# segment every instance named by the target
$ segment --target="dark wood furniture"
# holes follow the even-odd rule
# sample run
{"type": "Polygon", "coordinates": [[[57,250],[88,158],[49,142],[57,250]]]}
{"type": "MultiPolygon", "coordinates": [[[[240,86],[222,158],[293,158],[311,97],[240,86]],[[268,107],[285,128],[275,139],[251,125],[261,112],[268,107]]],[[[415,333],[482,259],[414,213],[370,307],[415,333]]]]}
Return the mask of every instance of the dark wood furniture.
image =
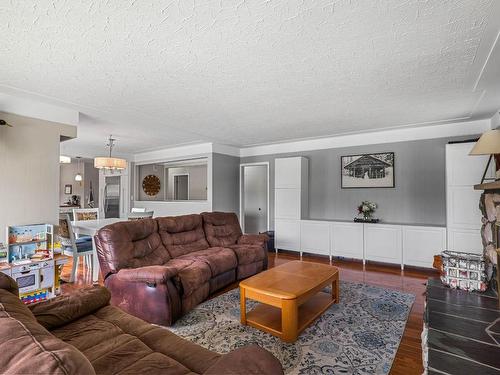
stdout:
{"type": "Polygon", "coordinates": [[[427,346],[428,364],[428,374],[446,374],[461,375],[480,374],[484,375],[493,374],[500,374],[500,311],[497,298],[488,293],[478,293],[452,289],[442,285],[439,279],[428,279],[426,295],[426,306],[424,319],[427,330],[427,338],[425,342],[425,330],[423,343],[425,356],[425,346],[427,346]]]}

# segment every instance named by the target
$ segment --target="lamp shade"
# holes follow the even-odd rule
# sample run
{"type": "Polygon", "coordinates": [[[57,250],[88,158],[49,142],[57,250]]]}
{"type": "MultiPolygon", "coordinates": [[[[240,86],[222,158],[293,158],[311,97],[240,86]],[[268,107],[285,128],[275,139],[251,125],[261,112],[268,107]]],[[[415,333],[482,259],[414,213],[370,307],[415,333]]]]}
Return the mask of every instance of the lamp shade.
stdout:
{"type": "Polygon", "coordinates": [[[500,130],[496,129],[494,130],[489,130],[482,134],[480,138],[476,143],[468,155],[485,155],[500,154],[500,130]]]}
{"type": "Polygon", "coordinates": [[[126,167],[126,161],[127,160],[118,158],[110,157],[97,157],[95,158],[94,159],[94,166],[95,168],[104,169],[125,169],[126,167]]]}

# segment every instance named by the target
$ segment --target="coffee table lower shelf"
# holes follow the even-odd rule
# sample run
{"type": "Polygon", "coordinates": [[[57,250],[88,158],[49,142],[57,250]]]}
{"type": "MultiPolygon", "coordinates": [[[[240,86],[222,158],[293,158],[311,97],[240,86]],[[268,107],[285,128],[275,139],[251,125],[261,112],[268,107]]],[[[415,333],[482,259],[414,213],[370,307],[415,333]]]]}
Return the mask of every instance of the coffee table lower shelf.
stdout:
{"type": "MultiPolygon", "coordinates": [[[[261,303],[259,303],[254,309],[246,313],[246,324],[276,336],[282,339],[286,339],[283,337],[282,324],[282,309],[261,303]]],[[[315,320],[320,315],[325,311],[333,304],[337,302],[335,298],[332,298],[332,294],[323,292],[319,292],[310,298],[304,303],[298,307],[298,313],[297,336],[315,320]]]]}

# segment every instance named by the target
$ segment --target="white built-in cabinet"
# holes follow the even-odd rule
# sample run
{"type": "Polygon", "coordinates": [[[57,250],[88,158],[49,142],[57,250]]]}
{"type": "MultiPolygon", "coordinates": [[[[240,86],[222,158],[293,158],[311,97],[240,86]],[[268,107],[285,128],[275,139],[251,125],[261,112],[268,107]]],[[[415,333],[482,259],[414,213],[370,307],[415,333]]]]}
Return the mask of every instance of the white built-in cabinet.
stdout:
{"type": "Polygon", "coordinates": [[[300,239],[301,239],[300,235],[301,233],[300,220],[275,219],[275,244],[276,248],[289,250],[300,251],[300,245],[301,247],[300,239]]]}
{"type": "MultiPolygon", "coordinates": [[[[407,265],[432,268],[433,256],[446,249],[446,228],[437,226],[376,223],[376,224],[345,221],[313,220],[305,219],[308,215],[308,159],[301,157],[275,159],[275,243],[276,251],[280,249],[324,255],[331,257],[342,257],[371,261],[398,264],[402,268],[407,265]]],[[[474,202],[477,206],[478,199],[474,202]]]]}
{"type": "Polygon", "coordinates": [[[275,158],[275,239],[276,247],[282,249],[300,251],[301,219],[308,214],[308,160],[303,157],[291,157],[289,158],[275,158]]]}
{"type": "Polygon", "coordinates": [[[446,227],[398,224],[377,224],[319,220],[278,220],[275,227],[276,236],[281,239],[276,245],[276,249],[282,249],[329,256],[359,259],[363,261],[375,261],[400,265],[403,269],[405,265],[432,268],[433,257],[446,249],[446,227]]]}
{"type": "Polygon", "coordinates": [[[364,259],[382,262],[399,264],[403,265],[402,260],[402,254],[403,250],[402,245],[402,225],[370,224],[363,224],[364,228],[364,259]]]}
{"type": "Polygon", "coordinates": [[[330,256],[330,226],[329,222],[308,220],[302,220],[300,223],[300,251],[305,252],[326,255],[330,256]]]}
{"type": "Polygon", "coordinates": [[[441,227],[403,226],[403,241],[402,246],[404,250],[403,253],[403,264],[422,267],[430,267],[432,264],[433,256],[438,254],[442,251],[446,249],[446,228],[441,227]]]}
{"type": "Polygon", "coordinates": [[[332,222],[330,225],[330,242],[331,254],[332,256],[359,259],[364,259],[363,227],[360,223],[348,222],[332,222]]]}
{"type": "MultiPolygon", "coordinates": [[[[473,185],[480,183],[482,175],[487,164],[488,156],[470,156],[469,153],[474,145],[474,142],[446,144],[446,195],[447,241],[448,249],[456,251],[472,252],[481,253],[483,248],[480,233],[482,215],[479,209],[479,202],[482,191],[474,190],[473,185]]],[[[493,177],[493,167],[488,173],[487,177],[493,177]]]]}

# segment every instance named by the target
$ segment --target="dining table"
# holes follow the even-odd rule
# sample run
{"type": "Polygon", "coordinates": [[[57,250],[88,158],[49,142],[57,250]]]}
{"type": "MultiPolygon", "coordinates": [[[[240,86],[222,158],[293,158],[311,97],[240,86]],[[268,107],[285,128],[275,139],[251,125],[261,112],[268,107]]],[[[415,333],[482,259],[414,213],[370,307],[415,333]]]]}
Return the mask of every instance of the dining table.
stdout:
{"type": "Polygon", "coordinates": [[[90,220],[86,220],[72,221],[73,229],[76,235],[87,235],[92,237],[93,254],[92,255],[92,281],[97,283],[99,274],[99,268],[100,270],[94,238],[94,235],[102,228],[108,225],[118,222],[128,220],[124,218],[102,218],[104,219],[90,220]]]}

